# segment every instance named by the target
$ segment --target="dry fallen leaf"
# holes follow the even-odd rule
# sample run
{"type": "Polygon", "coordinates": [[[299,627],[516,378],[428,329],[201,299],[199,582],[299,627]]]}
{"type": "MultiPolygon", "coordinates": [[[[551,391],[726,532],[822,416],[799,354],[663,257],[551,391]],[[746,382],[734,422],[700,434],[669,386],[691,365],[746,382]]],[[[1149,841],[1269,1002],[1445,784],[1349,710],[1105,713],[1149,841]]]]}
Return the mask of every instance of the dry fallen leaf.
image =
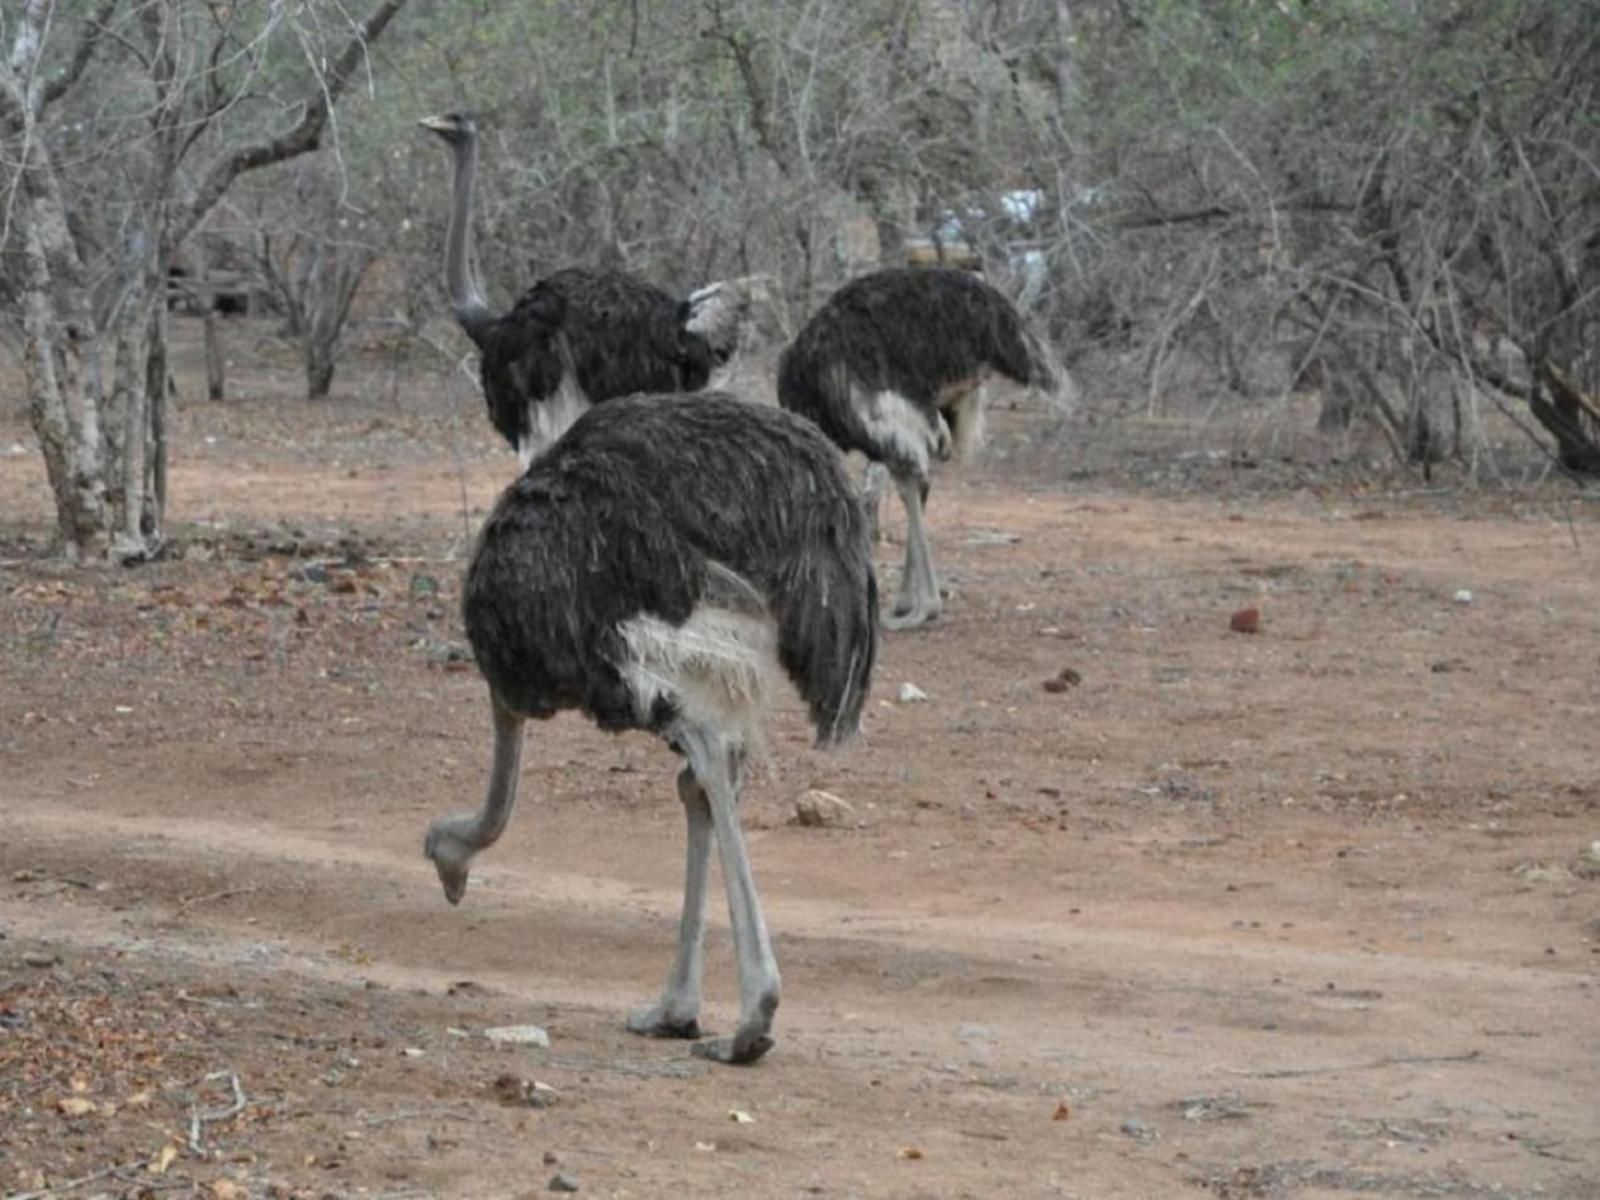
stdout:
{"type": "Polygon", "coordinates": [[[924,1158],[924,1153],[920,1147],[913,1145],[908,1145],[900,1148],[897,1153],[897,1157],[904,1160],[920,1160],[924,1158]]]}
{"type": "Polygon", "coordinates": [[[694,1147],[696,1151],[707,1153],[714,1152],[717,1148],[715,1142],[707,1142],[697,1141],[694,1147]]]}
{"type": "Polygon", "coordinates": [[[152,1174],[163,1175],[178,1156],[177,1148],[169,1143],[165,1145],[156,1157],[149,1165],[148,1169],[152,1174]]]}
{"type": "Polygon", "coordinates": [[[70,1117],[80,1117],[94,1113],[97,1108],[95,1102],[81,1097],[60,1098],[56,1104],[57,1109],[64,1115],[70,1117]]]}
{"type": "Polygon", "coordinates": [[[214,1200],[246,1200],[247,1196],[246,1190],[236,1183],[227,1179],[217,1179],[210,1184],[210,1191],[214,1200]]]}
{"type": "Polygon", "coordinates": [[[152,1102],[152,1096],[150,1091],[146,1089],[129,1096],[124,1100],[124,1107],[135,1110],[143,1110],[149,1108],[152,1102]]]}

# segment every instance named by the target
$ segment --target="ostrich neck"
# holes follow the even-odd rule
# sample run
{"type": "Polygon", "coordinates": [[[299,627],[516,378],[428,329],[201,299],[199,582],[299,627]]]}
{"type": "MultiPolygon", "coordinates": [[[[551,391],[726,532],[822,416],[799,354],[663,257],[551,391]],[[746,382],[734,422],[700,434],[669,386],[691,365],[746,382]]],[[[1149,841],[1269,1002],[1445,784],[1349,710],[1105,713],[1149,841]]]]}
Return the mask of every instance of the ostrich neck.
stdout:
{"type": "Polygon", "coordinates": [[[471,227],[477,156],[476,138],[471,138],[457,151],[454,184],[454,202],[447,242],[447,283],[455,315],[467,333],[477,341],[493,318],[480,286],[473,274],[471,262],[471,227]]]}

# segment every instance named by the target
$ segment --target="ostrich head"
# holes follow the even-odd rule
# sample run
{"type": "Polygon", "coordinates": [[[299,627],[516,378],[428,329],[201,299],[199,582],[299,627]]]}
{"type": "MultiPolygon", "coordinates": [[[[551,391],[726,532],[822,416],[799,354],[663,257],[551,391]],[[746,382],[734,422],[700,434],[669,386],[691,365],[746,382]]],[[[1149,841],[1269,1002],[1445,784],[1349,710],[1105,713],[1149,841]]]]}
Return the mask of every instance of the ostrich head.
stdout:
{"type": "Polygon", "coordinates": [[[781,320],[770,278],[759,274],[714,282],[692,293],[681,307],[684,329],[704,337],[712,358],[713,376],[709,385],[713,390],[724,387],[737,366],[732,361],[741,351],[781,336],[781,320]]]}
{"type": "Polygon", "coordinates": [[[418,124],[442,138],[450,147],[454,166],[453,203],[446,246],[446,275],[451,302],[458,321],[473,340],[481,346],[495,320],[472,268],[471,255],[471,225],[477,154],[477,128],[474,116],[470,111],[460,110],[423,118],[418,124]]]}
{"type": "Polygon", "coordinates": [[[476,140],[477,134],[475,114],[469,110],[457,110],[426,117],[419,120],[419,125],[438,135],[454,148],[460,148],[476,140]]]}

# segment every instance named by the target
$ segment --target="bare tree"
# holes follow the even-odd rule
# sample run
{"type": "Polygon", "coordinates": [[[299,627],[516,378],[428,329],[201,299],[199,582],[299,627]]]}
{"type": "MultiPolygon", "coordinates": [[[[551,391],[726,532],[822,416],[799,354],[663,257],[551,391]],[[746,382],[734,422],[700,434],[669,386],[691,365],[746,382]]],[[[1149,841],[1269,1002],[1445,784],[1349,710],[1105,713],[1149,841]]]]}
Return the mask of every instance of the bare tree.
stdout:
{"type": "Polygon", "coordinates": [[[73,17],[49,0],[21,0],[5,21],[13,31],[8,59],[0,66],[0,127],[19,166],[6,196],[8,267],[22,302],[26,385],[55,500],[62,552],[79,561],[107,551],[123,561],[145,557],[161,544],[167,383],[165,281],[174,253],[242,174],[316,149],[337,102],[405,0],[379,0],[365,19],[352,24],[335,4],[259,9],[186,0],[101,1],[93,12],[73,17]],[[320,64],[269,117],[256,116],[245,101],[268,80],[290,73],[288,62],[320,64]],[[132,203],[107,203],[116,186],[132,203]]]}
{"type": "Polygon", "coordinates": [[[340,164],[315,154],[300,160],[290,168],[292,189],[287,210],[276,214],[279,228],[263,228],[254,238],[256,267],[282,303],[286,316],[286,334],[300,341],[306,371],[307,397],[322,399],[330,393],[342,335],[356,292],[378,252],[370,236],[368,216],[349,202],[340,164]]]}

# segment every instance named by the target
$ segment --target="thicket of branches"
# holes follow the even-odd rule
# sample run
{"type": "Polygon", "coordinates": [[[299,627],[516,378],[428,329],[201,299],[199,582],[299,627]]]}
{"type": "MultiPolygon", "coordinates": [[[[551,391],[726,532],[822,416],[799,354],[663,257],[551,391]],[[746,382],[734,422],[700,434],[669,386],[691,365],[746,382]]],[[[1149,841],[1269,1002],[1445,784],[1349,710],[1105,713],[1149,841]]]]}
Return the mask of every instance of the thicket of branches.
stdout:
{"type": "Polygon", "coordinates": [[[416,0],[359,62],[360,105],[325,112],[320,149],[296,162],[231,176],[202,227],[193,202],[230,146],[271,145],[306,111],[352,21],[334,0],[243,7],[206,0],[103,0],[97,7],[47,0],[0,0],[12,77],[59,90],[36,121],[4,123],[0,287],[19,297],[29,145],[44,147],[73,217],[89,324],[114,337],[149,230],[166,228],[172,255],[193,253],[200,232],[254,265],[306,352],[309,390],[327,385],[351,293],[370,263],[367,288],[385,314],[414,326],[443,310],[438,279],[448,189],[445,156],[415,119],[448,107],[473,107],[484,131],[478,241],[493,296],[504,304],[542,273],[573,262],[622,266],[676,290],[728,275],[772,275],[797,322],[848,274],[911,255],[976,252],[991,275],[1049,324],[1065,357],[1098,370],[1084,382],[1132,407],[1160,404],[1172,389],[1209,388],[1213,404],[1263,402],[1308,382],[1321,389],[1323,427],[1376,421],[1399,455],[1424,463],[1473,453],[1473,414],[1495,405],[1576,476],[1600,475],[1600,18],[1563,0],[781,0],[416,0]],[[54,21],[32,77],[19,27],[47,8],[54,21]]]}
{"type": "MultiPolygon", "coordinates": [[[[1105,346],[1091,381],[1139,405],[1180,386],[1262,401],[1309,382],[1321,388],[1323,428],[1375,421],[1400,455],[1420,463],[1473,455],[1474,414],[1498,406],[1575,475],[1600,475],[1600,96],[1600,22],[1587,7],[1550,0],[1351,0],[1242,4],[1181,0],[823,0],[775,5],[755,0],[686,0],[646,5],[612,4],[442,7],[427,14],[434,34],[388,81],[412,95],[481,109],[488,135],[482,229],[491,277],[506,298],[541,272],[571,261],[615,263],[680,288],[725,274],[771,273],[799,318],[849,272],[900,259],[919,241],[959,240],[978,250],[991,274],[1048,320],[1069,362],[1105,346]]],[[[444,165],[397,122],[383,134],[411,262],[431,283],[444,213],[444,165]]]]}

